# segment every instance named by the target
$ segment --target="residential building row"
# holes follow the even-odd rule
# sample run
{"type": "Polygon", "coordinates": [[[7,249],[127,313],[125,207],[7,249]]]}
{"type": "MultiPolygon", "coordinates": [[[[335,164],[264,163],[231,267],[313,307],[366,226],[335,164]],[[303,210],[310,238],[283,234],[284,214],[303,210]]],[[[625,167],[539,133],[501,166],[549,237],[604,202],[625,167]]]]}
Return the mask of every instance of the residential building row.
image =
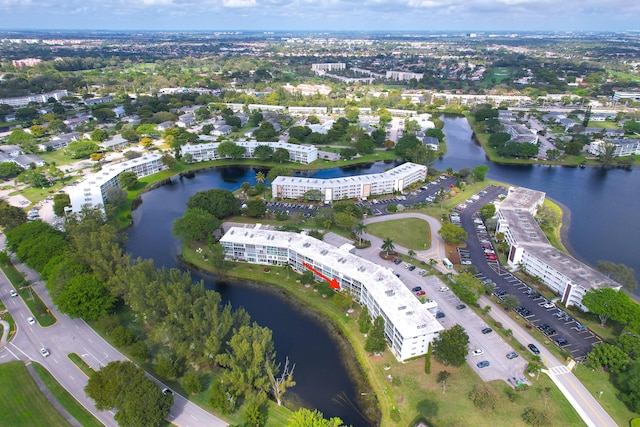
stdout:
{"type": "Polygon", "coordinates": [[[633,155],[640,155],[640,139],[628,138],[614,138],[616,139],[595,140],[590,143],[588,150],[589,153],[595,155],[600,155],[605,154],[607,147],[614,147],[613,156],[617,157],[621,157],[633,155]]]}
{"type": "MultiPolygon", "coordinates": [[[[270,146],[274,151],[279,148],[286,149],[289,153],[289,160],[292,162],[308,164],[318,159],[318,150],[315,146],[291,144],[282,141],[272,142],[246,141],[238,141],[234,144],[245,148],[245,153],[242,158],[253,158],[255,150],[258,146],[270,146]]],[[[192,156],[193,161],[198,162],[203,161],[216,160],[226,158],[218,153],[218,148],[221,142],[211,142],[200,144],[188,144],[181,147],[181,153],[183,157],[187,153],[192,156]]]]}
{"type": "Polygon", "coordinates": [[[285,176],[280,176],[273,180],[271,187],[272,191],[272,198],[293,199],[303,198],[308,191],[315,190],[320,192],[325,203],[346,199],[366,199],[372,196],[388,194],[401,191],[408,186],[416,182],[425,181],[427,174],[427,166],[408,162],[382,173],[359,175],[346,177],[326,179],[285,176]]]}
{"type": "Polygon", "coordinates": [[[403,361],[426,354],[430,343],[444,329],[436,319],[437,304],[429,299],[424,305],[419,301],[391,270],[356,256],[351,245],[345,245],[339,248],[303,234],[268,230],[259,225],[253,226],[230,228],[220,240],[228,260],[257,264],[282,266],[287,264],[300,274],[308,270],[314,272],[315,281],[336,279],[342,292],[349,292],[352,298],[367,308],[372,320],[381,315],[385,324],[385,337],[392,352],[399,361],[403,361]]]}
{"type": "Polygon", "coordinates": [[[508,266],[521,268],[529,274],[540,279],[542,283],[559,295],[562,302],[567,306],[575,306],[584,311],[589,311],[582,303],[582,299],[589,290],[608,287],[619,291],[623,287],[608,277],[552,246],[540,228],[534,217],[539,207],[543,204],[546,193],[521,187],[516,189],[510,188],[507,197],[497,204],[497,210],[498,222],[496,231],[504,234],[506,240],[510,246],[508,257],[508,266]]]}
{"type": "Polygon", "coordinates": [[[68,188],[71,204],[71,208],[72,212],[78,213],[84,208],[98,208],[104,211],[104,206],[107,200],[109,187],[120,187],[119,180],[120,174],[124,172],[134,172],[140,178],[165,170],[167,167],[161,160],[162,156],[155,153],[153,154],[147,154],[138,158],[122,162],[104,165],[100,171],[86,176],[83,180],[76,183],[68,188]]]}
{"type": "Polygon", "coordinates": [[[25,170],[30,169],[33,164],[36,167],[40,167],[45,165],[45,161],[36,155],[30,154],[25,154],[21,147],[16,145],[0,145],[0,163],[12,163],[25,170]]]}
{"type": "Polygon", "coordinates": [[[68,95],[68,90],[57,90],[51,92],[40,94],[18,97],[4,98],[0,98],[0,104],[5,104],[15,108],[27,107],[30,103],[46,103],[51,97],[57,101],[68,95]]]}

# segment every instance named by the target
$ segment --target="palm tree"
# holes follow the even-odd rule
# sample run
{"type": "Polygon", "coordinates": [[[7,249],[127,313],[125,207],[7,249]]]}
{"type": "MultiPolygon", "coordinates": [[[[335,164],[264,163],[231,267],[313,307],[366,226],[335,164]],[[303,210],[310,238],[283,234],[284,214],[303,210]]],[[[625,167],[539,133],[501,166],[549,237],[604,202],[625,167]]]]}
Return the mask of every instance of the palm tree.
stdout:
{"type": "Polygon", "coordinates": [[[362,236],[366,230],[366,226],[363,222],[359,222],[355,225],[354,234],[359,237],[359,242],[361,246],[362,244],[362,236]]]}
{"type": "Polygon", "coordinates": [[[292,265],[289,263],[287,262],[283,264],[283,268],[284,268],[287,274],[287,281],[290,277],[290,273],[292,269],[292,265]]]}
{"type": "Polygon", "coordinates": [[[410,260],[413,260],[416,254],[417,253],[413,250],[411,248],[408,252],[408,257],[409,255],[410,260]]]}
{"type": "Polygon", "coordinates": [[[382,250],[386,252],[386,256],[389,256],[389,253],[394,251],[395,247],[393,241],[390,237],[388,237],[383,240],[382,249],[382,250]]]}
{"type": "Polygon", "coordinates": [[[255,178],[256,182],[262,184],[266,179],[265,174],[264,176],[263,172],[259,171],[258,173],[257,171],[255,178]]]}

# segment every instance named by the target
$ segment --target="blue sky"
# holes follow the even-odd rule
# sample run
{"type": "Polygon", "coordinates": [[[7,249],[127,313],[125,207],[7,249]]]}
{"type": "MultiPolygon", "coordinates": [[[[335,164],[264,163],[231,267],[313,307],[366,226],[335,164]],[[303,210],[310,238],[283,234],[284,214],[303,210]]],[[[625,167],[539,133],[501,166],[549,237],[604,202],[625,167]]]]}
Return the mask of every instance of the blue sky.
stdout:
{"type": "Polygon", "coordinates": [[[538,30],[581,31],[640,30],[640,1],[636,0],[0,0],[0,29],[108,29],[123,30],[322,30],[345,31],[355,30],[376,31],[430,30],[479,31],[533,31],[538,30]]]}

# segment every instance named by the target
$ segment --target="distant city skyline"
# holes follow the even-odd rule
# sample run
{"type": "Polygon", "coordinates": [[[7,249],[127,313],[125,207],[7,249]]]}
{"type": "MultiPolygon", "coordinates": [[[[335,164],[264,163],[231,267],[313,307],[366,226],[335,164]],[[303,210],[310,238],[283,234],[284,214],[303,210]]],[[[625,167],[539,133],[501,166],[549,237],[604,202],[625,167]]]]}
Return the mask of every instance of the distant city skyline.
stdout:
{"type": "Polygon", "coordinates": [[[104,0],[68,0],[57,2],[49,0],[0,0],[0,30],[104,30],[227,31],[231,30],[354,31],[581,31],[639,31],[640,2],[627,0],[344,0],[104,0]]]}

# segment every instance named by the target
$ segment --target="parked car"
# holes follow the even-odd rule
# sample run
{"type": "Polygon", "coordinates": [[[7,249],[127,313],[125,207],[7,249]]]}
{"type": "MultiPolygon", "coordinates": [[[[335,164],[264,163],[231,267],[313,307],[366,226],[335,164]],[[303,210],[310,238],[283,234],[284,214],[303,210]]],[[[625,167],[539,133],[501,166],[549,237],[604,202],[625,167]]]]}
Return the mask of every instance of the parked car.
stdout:
{"type": "Polygon", "coordinates": [[[528,347],[531,352],[537,355],[541,354],[540,353],[540,350],[533,344],[529,344],[528,347]]]}
{"type": "Polygon", "coordinates": [[[441,292],[444,292],[449,291],[449,288],[445,286],[443,286],[439,288],[440,293],[441,292]]]}
{"type": "Polygon", "coordinates": [[[439,310],[436,314],[436,319],[438,319],[446,317],[444,312],[440,311],[439,310]]]}
{"type": "Polygon", "coordinates": [[[481,330],[481,331],[483,334],[487,334],[492,332],[494,330],[490,329],[492,328],[486,327],[481,330]]]}
{"type": "Polygon", "coordinates": [[[466,308],[466,305],[464,304],[460,304],[456,306],[456,309],[461,310],[466,308]]]}
{"type": "Polygon", "coordinates": [[[418,296],[422,296],[426,294],[427,293],[423,290],[422,290],[415,292],[415,295],[418,296]]]}
{"type": "Polygon", "coordinates": [[[507,353],[506,356],[507,359],[513,359],[519,357],[518,353],[514,351],[507,353]]]}
{"type": "Polygon", "coordinates": [[[485,360],[486,361],[482,361],[478,363],[477,362],[477,367],[480,368],[484,368],[490,366],[490,362],[485,360]]]}
{"type": "Polygon", "coordinates": [[[422,290],[421,286],[415,286],[417,287],[412,288],[412,292],[418,292],[418,291],[422,290]]]}
{"type": "Polygon", "coordinates": [[[476,349],[471,353],[473,357],[474,356],[479,356],[484,354],[484,350],[482,349],[476,349]]]}

